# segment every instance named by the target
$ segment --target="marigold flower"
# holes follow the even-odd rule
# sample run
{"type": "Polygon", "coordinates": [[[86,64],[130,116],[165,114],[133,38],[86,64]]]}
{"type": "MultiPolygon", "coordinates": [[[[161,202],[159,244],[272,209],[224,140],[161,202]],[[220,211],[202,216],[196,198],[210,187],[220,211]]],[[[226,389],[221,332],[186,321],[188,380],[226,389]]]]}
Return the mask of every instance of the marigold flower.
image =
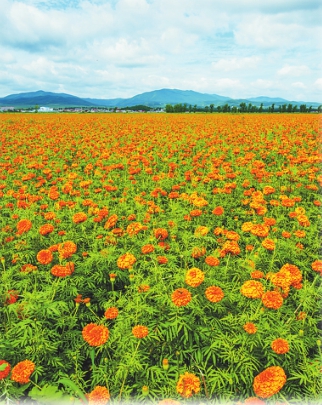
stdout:
{"type": "Polygon", "coordinates": [[[74,271],[74,263],[72,262],[70,262],[65,265],[66,266],[60,265],[56,265],[51,268],[51,274],[57,277],[63,277],[70,276],[74,271]]]}
{"type": "Polygon", "coordinates": [[[20,235],[27,232],[31,229],[32,225],[32,222],[28,219],[21,219],[17,224],[17,233],[20,235]]]}
{"type": "Polygon", "coordinates": [[[290,238],[291,237],[291,233],[287,231],[283,231],[282,233],[282,237],[286,239],[290,238]]]}
{"type": "Polygon", "coordinates": [[[257,328],[255,324],[250,322],[247,323],[243,325],[243,329],[249,334],[255,334],[257,332],[257,328]]]}
{"type": "Polygon", "coordinates": [[[264,288],[261,282],[253,280],[247,280],[242,286],[240,291],[242,295],[243,295],[248,298],[261,298],[264,292],[264,288]]]}
{"type": "Polygon", "coordinates": [[[199,226],[195,229],[194,236],[199,237],[206,236],[208,234],[209,230],[209,228],[205,226],[199,226]]]}
{"type": "Polygon", "coordinates": [[[75,224],[85,222],[87,219],[87,215],[83,212],[78,212],[80,213],[75,213],[72,218],[72,220],[75,224]]]}
{"type": "Polygon", "coordinates": [[[202,215],[202,210],[198,209],[194,209],[196,210],[191,210],[189,214],[190,214],[191,217],[197,217],[202,215]]]}
{"type": "Polygon", "coordinates": [[[5,378],[9,375],[11,368],[10,364],[5,360],[0,360],[0,364],[1,368],[0,373],[0,380],[4,379],[5,378]],[[5,367],[4,369],[2,368],[5,367]]]}
{"type": "Polygon", "coordinates": [[[195,258],[199,258],[204,256],[206,254],[206,250],[205,247],[193,247],[192,250],[191,257],[195,258]]]}
{"type": "Polygon", "coordinates": [[[200,379],[195,375],[191,373],[185,372],[185,374],[181,375],[180,376],[176,386],[176,391],[184,398],[190,398],[193,394],[193,393],[197,394],[200,390],[200,379]]]}
{"type": "Polygon", "coordinates": [[[51,224],[46,224],[42,225],[39,229],[39,233],[43,236],[47,235],[48,234],[49,234],[54,231],[54,226],[51,224]]]}
{"type": "Polygon", "coordinates": [[[104,226],[104,229],[109,229],[115,226],[118,220],[118,216],[115,214],[114,214],[110,216],[106,222],[104,226]]]}
{"type": "Polygon", "coordinates": [[[26,274],[33,272],[31,271],[35,271],[38,270],[37,266],[35,266],[31,264],[25,264],[21,267],[20,271],[23,273],[28,273],[26,274]]]}
{"type": "Polygon", "coordinates": [[[110,398],[110,394],[107,388],[102,386],[96,386],[91,393],[87,394],[86,396],[88,400],[88,404],[91,405],[105,405],[109,402],[110,398]]]}
{"type": "Polygon", "coordinates": [[[142,255],[143,254],[148,254],[153,252],[155,248],[154,247],[152,244],[147,244],[145,245],[141,248],[142,255]]]}
{"type": "Polygon", "coordinates": [[[314,261],[311,265],[312,269],[313,270],[317,272],[322,274],[322,260],[318,260],[314,261]]]}
{"type": "Polygon", "coordinates": [[[139,222],[135,222],[131,223],[127,226],[126,231],[128,234],[128,235],[132,237],[136,235],[142,230],[144,230],[145,227],[139,222]]]}
{"type": "Polygon", "coordinates": [[[103,325],[98,325],[94,323],[90,323],[83,328],[82,333],[83,339],[91,346],[100,346],[106,343],[109,337],[109,331],[107,327],[103,325]]]}
{"type": "Polygon", "coordinates": [[[271,309],[276,309],[280,308],[283,304],[283,298],[281,294],[279,292],[275,291],[269,291],[265,293],[264,293],[261,298],[264,306],[271,309]]]}
{"type": "Polygon", "coordinates": [[[49,249],[45,249],[40,251],[39,251],[37,255],[37,261],[41,264],[45,265],[51,263],[53,259],[53,255],[51,251],[49,249]]]}
{"type": "Polygon", "coordinates": [[[271,347],[274,352],[278,354],[284,354],[288,352],[289,350],[289,345],[287,340],[281,338],[277,338],[279,339],[276,339],[272,342],[271,347]]]}
{"type": "Polygon", "coordinates": [[[121,269],[123,270],[128,269],[132,267],[136,261],[136,259],[134,255],[128,252],[124,254],[117,259],[117,266],[121,269]]]}
{"type": "Polygon", "coordinates": [[[203,272],[199,269],[194,267],[194,268],[189,269],[186,274],[185,279],[186,284],[187,284],[192,287],[198,287],[204,280],[205,276],[203,272]]]}
{"type": "Polygon", "coordinates": [[[141,284],[138,288],[138,292],[140,293],[147,292],[150,288],[150,286],[145,284],[141,284]]]}
{"type": "Polygon", "coordinates": [[[117,308],[115,307],[109,307],[111,308],[107,308],[104,314],[105,318],[108,319],[115,319],[118,315],[119,312],[117,308]]]}
{"type": "Polygon", "coordinates": [[[71,241],[67,241],[58,245],[58,250],[60,257],[60,258],[64,259],[68,258],[73,255],[77,251],[77,247],[75,243],[71,241]]]}
{"type": "Polygon", "coordinates": [[[220,256],[223,257],[228,253],[233,254],[231,255],[236,255],[240,254],[240,248],[236,240],[229,240],[225,242],[220,252],[220,256]]]}
{"type": "Polygon", "coordinates": [[[253,225],[250,231],[253,235],[261,237],[267,237],[269,233],[269,228],[267,225],[263,224],[253,224],[253,225]]]}
{"type": "Polygon", "coordinates": [[[11,375],[11,380],[12,380],[21,384],[26,384],[30,381],[30,377],[32,373],[33,373],[35,369],[35,364],[31,361],[29,360],[25,360],[18,363],[13,367],[11,375]]]}
{"type": "Polygon", "coordinates": [[[209,286],[205,291],[205,295],[208,300],[213,303],[215,303],[221,301],[224,297],[224,293],[222,289],[220,287],[216,286],[209,286]]]}
{"type": "Polygon", "coordinates": [[[254,270],[254,271],[250,273],[252,274],[250,274],[252,279],[260,279],[264,277],[264,273],[262,271],[258,270],[254,270]]]}
{"type": "Polygon", "coordinates": [[[159,240],[165,240],[168,236],[168,231],[164,228],[158,228],[154,230],[154,234],[155,238],[157,238],[159,240]]]}
{"type": "Polygon", "coordinates": [[[168,263],[168,259],[164,256],[157,256],[157,262],[160,264],[164,264],[168,263]]]}
{"type": "Polygon", "coordinates": [[[223,214],[224,212],[224,208],[222,206],[218,206],[216,207],[212,210],[212,214],[219,216],[223,214]]]}
{"type": "Polygon", "coordinates": [[[271,239],[266,238],[266,239],[263,240],[262,243],[261,243],[264,248],[268,250],[273,251],[275,248],[275,242],[271,239]]]}
{"type": "Polygon", "coordinates": [[[191,300],[192,299],[191,294],[187,289],[183,288],[178,288],[172,293],[171,298],[172,301],[175,306],[179,307],[188,305],[191,300]]]}
{"type": "Polygon", "coordinates": [[[286,382],[287,378],[285,373],[283,369],[279,366],[271,366],[266,369],[259,374],[255,377],[253,383],[253,387],[255,394],[261,398],[268,398],[274,395],[280,391],[286,382]]]}
{"type": "Polygon", "coordinates": [[[279,272],[281,274],[282,274],[287,277],[288,273],[290,276],[290,285],[294,286],[302,282],[302,276],[301,272],[297,266],[287,263],[284,265],[283,265],[279,272]]]}
{"type": "Polygon", "coordinates": [[[145,326],[139,325],[132,327],[132,333],[135,337],[139,339],[144,338],[148,335],[149,332],[147,327],[145,326]]]}
{"type": "Polygon", "coordinates": [[[4,303],[4,305],[10,305],[15,303],[18,299],[18,291],[14,290],[9,290],[6,295],[6,299],[4,303]]]}
{"type": "Polygon", "coordinates": [[[220,263],[219,259],[217,257],[213,256],[207,256],[205,259],[205,263],[210,266],[215,267],[213,266],[218,266],[220,263]]]}

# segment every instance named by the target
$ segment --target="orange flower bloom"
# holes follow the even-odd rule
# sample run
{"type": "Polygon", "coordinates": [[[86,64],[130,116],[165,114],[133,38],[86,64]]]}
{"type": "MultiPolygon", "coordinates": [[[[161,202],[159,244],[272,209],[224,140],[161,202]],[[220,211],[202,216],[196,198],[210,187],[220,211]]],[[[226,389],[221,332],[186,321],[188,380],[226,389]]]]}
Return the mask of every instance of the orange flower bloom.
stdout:
{"type": "Polygon", "coordinates": [[[265,293],[264,293],[261,298],[264,306],[271,309],[276,309],[280,308],[283,304],[283,298],[281,294],[279,292],[275,291],[269,291],[265,293]]]}
{"type": "Polygon", "coordinates": [[[212,214],[219,216],[223,214],[224,212],[224,208],[222,206],[218,206],[214,208],[212,212],[212,214]]]}
{"type": "Polygon", "coordinates": [[[214,256],[207,256],[205,259],[205,263],[210,266],[215,267],[213,266],[218,266],[220,263],[219,259],[214,256]]]}
{"type": "Polygon", "coordinates": [[[273,251],[275,248],[275,242],[271,239],[266,238],[266,239],[263,240],[262,243],[261,243],[264,248],[268,250],[273,251]]]}
{"type": "Polygon", "coordinates": [[[240,254],[240,248],[236,240],[229,240],[225,242],[220,252],[220,256],[223,257],[228,253],[233,254],[231,255],[236,255],[240,254]]]}
{"type": "Polygon", "coordinates": [[[109,331],[107,327],[103,325],[98,325],[94,323],[90,323],[83,328],[82,333],[83,339],[91,346],[100,346],[106,343],[109,337],[109,331]]]}
{"type": "Polygon", "coordinates": [[[208,234],[209,230],[209,228],[205,226],[198,226],[195,231],[194,234],[194,236],[199,237],[206,236],[208,234]]]}
{"type": "Polygon", "coordinates": [[[63,277],[70,276],[74,271],[74,263],[72,262],[70,262],[65,265],[66,266],[60,265],[56,265],[51,268],[51,274],[57,277],[63,277]]]}
{"type": "Polygon", "coordinates": [[[171,299],[175,306],[179,307],[188,305],[191,300],[192,299],[191,294],[187,289],[183,288],[178,288],[172,293],[171,298],[171,299]]]}
{"type": "Polygon", "coordinates": [[[321,273],[322,276],[322,260],[317,260],[315,261],[311,264],[312,270],[317,271],[315,272],[321,273]]]}
{"type": "Polygon", "coordinates": [[[191,373],[185,372],[185,374],[181,375],[180,376],[176,386],[176,391],[184,398],[190,398],[193,394],[193,393],[197,394],[200,390],[200,379],[195,375],[191,373]]]}
{"type": "Polygon", "coordinates": [[[159,264],[164,264],[168,263],[168,259],[164,256],[157,256],[157,260],[159,264]]]}
{"type": "Polygon", "coordinates": [[[269,232],[269,228],[267,225],[263,224],[253,224],[250,231],[253,235],[261,237],[267,237],[269,232]]]}
{"type": "Polygon", "coordinates": [[[53,255],[51,251],[47,249],[45,249],[40,251],[39,251],[37,255],[37,261],[41,264],[45,265],[51,263],[53,259],[53,255]]]}
{"type": "Polygon", "coordinates": [[[152,244],[147,244],[145,245],[141,248],[142,255],[143,254],[148,254],[153,252],[155,248],[154,247],[152,244]]]}
{"type": "Polygon", "coordinates": [[[71,241],[67,241],[58,245],[58,250],[60,258],[64,259],[68,258],[73,255],[77,251],[77,247],[75,243],[71,241]]]}
{"type": "Polygon", "coordinates": [[[102,386],[96,386],[91,393],[87,394],[86,396],[88,400],[88,405],[105,405],[109,402],[110,398],[110,394],[107,388],[102,386]]]}
{"type": "Polygon", "coordinates": [[[14,290],[9,290],[6,295],[6,299],[4,303],[4,305],[8,305],[13,304],[18,300],[18,291],[14,290]]]}
{"type": "Polygon", "coordinates": [[[154,236],[159,240],[165,240],[168,236],[168,231],[164,228],[158,228],[154,230],[154,236]]]}
{"type": "Polygon", "coordinates": [[[277,338],[279,339],[276,339],[272,342],[271,347],[274,352],[278,354],[284,354],[288,352],[289,350],[289,345],[287,340],[281,338],[277,338]]]}
{"type": "Polygon", "coordinates": [[[5,368],[0,370],[0,380],[1,380],[7,377],[11,369],[11,367],[9,363],[5,360],[0,360],[0,366],[4,367],[5,364],[5,368]]]}
{"type": "Polygon", "coordinates": [[[115,214],[114,214],[110,216],[104,226],[104,229],[109,229],[115,226],[118,220],[118,216],[115,214]]]}
{"type": "Polygon", "coordinates": [[[256,395],[262,398],[268,398],[274,395],[280,391],[286,382],[287,378],[283,368],[276,366],[271,366],[266,369],[259,374],[254,378],[253,387],[254,391],[256,395]]]}
{"type": "Polygon", "coordinates": [[[134,255],[128,252],[124,254],[117,259],[117,266],[121,269],[123,270],[128,269],[132,267],[136,261],[136,259],[134,255]]]}
{"type": "Polygon", "coordinates": [[[219,287],[215,286],[209,286],[205,291],[205,295],[208,300],[213,303],[219,302],[220,301],[224,298],[224,294],[223,290],[219,287]]]}
{"type": "Polygon", "coordinates": [[[32,222],[28,219],[21,219],[17,224],[17,233],[20,235],[27,232],[31,229],[32,225],[32,222]]]}
{"type": "Polygon", "coordinates": [[[243,329],[249,334],[255,334],[257,332],[257,328],[255,324],[250,322],[249,322],[244,325],[243,324],[243,329]]]}
{"type": "Polygon", "coordinates": [[[258,281],[252,280],[247,280],[242,286],[240,291],[242,295],[243,295],[248,298],[261,298],[264,292],[264,288],[262,284],[258,281]]]}
{"type": "Polygon", "coordinates": [[[264,277],[264,273],[262,271],[258,270],[254,270],[251,274],[251,278],[256,279],[260,279],[264,277]]]}
{"type": "Polygon", "coordinates": [[[206,249],[203,247],[193,247],[191,255],[194,258],[198,258],[203,257],[206,253],[206,249]]]}
{"type": "Polygon", "coordinates": [[[132,328],[132,333],[135,337],[139,339],[144,338],[148,335],[149,332],[147,327],[146,326],[138,325],[132,328]]]}
{"type": "Polygon", "coordinates": [[[283,265],[279,272],[281,274],[287,277],[289,273],[290,281],[290,285],[294,286],[293,287],[298,284],[301,283],[302,279],[302,275],[299,269],[296,265],[291,265],[293,264],[285,263],[287,264],[283,265]]]}
{"type": "Polygon", "coordinates": [[[21,384],[26,384],[30,381],[30,377],[32,373],[33,373],[35,369],[35,364],[31,361],[29,360],[25,360],[18,363],[13,367],[11,375],[11,380],[12,380],[21,384]]]}
{"type": "Polygon", "coordinates": [[[78,212],[80,213],[75,213],[72,218],[72,220],[75,224],[77,223],[81,223],[86,221],[87,219],[87,215],[83,212],[78,212]]]}
{"type": "Polygon", "coordinates": [[[194,267],[187,271],[185,278],[185,283],[192,287],[198,287],[204,280],[205,276],[203,272],[199,269],[194,267]]]}
{"type": "Polygon", "coordinates": [[[51,224],[46,224],[42,225],[39,229],[39,233],[44,236],[45,235],[49,234],[49,233],[53,232],[54,228],[55,227],[51,224]]]}
{"type": "Polygon", "coordinates": [[[118,315],[119,312],[117,308],[115,307],[109,307],[111,308],[107,308],[104,314],[105,318],[108,319],[115,319],[118,315]]]}
{"type": "Polygon", "coordinates": [[[141,284],[138,288],[138,292],[140,293],[147,292],[150,288],[150,286],[145,284],[141,284]]]}
{"type": "Polygon", "coordinates": [[[197,217],[201,215],[202,215],[202,210],[198,209],[194,209],[196,210],[191,210],[190,212],[190,216],[193,217],[197,217]]]}
{"type": "Polygon", "coordinates": [[[29,264],[25,264],[21,267],[20,271],[24,273],[32,273],[30,272],[34,271],[38,270],[37,266],[36,266],[29,264]]]}

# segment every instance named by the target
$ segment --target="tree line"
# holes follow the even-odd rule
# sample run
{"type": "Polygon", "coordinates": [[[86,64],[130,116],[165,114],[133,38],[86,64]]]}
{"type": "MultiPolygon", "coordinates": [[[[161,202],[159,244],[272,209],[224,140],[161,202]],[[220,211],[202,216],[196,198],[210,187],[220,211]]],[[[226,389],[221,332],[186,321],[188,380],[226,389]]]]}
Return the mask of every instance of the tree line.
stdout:
{"type": "Polygon", "coordinates": [[[311,106],[307,107],[306,103],[299,106],[291,104],[292,103],[275,106],[275,103],[268,107],[264,107],[262,102],[259,107],[250,103],[247,105],[244,101],[237,106],[231,106],[227,103],[221,106],[215,107],[213,103],[208,106],[202,107],[198,107],[196,104],[192,106],[185,103],[172,105],[168,103],[165,107],[165,111],[168,113],[181,113],[186,112],[193,113],[200,112],[213,113],[214,111],[220,113],[226,113],[230,112],[235,113],[239,112],[244,113],[258,113],[267,112],[272,113],[276,112],[281,113],[294,113],[298,112],[303,113],[310,113],[314,111],[321,113],[322,111],[322,104],[316,110],[311,106]]]}

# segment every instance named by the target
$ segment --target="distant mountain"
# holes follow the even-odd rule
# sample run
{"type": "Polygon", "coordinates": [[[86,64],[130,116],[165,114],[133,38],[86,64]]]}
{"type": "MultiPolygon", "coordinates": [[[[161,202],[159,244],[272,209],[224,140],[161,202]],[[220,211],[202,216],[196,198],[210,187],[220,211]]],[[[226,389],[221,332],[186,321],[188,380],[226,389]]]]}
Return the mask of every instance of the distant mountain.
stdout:
{"type": "Polygon", "coordinates": [[[9,95],[0,99],[0,106],[10,106],[18,108],[35,107],[34,105],[58,108],[67,107],[85,107],[89,108],[100,107],[114,108],[115,107],[122,108],[142,105],[154,108],[163,107],[167,104],[185,104],[200,107],[210,106],[210,104],[214,104],[215,108],[227,104],[238,107],[242,103],[251,104],[256,106],[260,106],[262,102],[265,109],[273,104],[277,107],[284,104],[290,104],[299,106],[305,104],[314,108],[321,104],[315,102],[289,101],[282,98],[275,98],[263,96],[244,99],[235,99],[215,94],[211,94],[201,93],[189,90],[167,89],[161,89],[139,94],[130,98],[99,99],[95,98],[80,98],[69,94],[61,93],[46,92],[41,90],[34,92],[15,94],[9,95]]]}
{"type": "Polygon", "coordinates": [[[57,107],[66,106],[75,107],[79,106],[90,107],[95,105],[85,100],[68,94],[62,93],[56,93],[41,91],[22,93],[9,95],[3,98],[0,98],[0,106],[11,106],[21,108],[40,106],[57,107]]]}

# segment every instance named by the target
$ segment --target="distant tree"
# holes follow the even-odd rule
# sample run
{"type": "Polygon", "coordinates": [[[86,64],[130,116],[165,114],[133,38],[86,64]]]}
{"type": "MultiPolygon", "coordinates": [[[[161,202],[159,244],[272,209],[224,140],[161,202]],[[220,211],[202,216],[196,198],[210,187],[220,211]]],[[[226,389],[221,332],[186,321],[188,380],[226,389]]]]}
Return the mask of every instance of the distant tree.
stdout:
{"type": "Polygon", "coordinates": [[[307,109],[306,104],[302,104],[301,106],[300,104],[300,112],[303,113],[307,112],[307,109]]]}
{"type": "Polygon", "coordinates": [[[174,109],[172,105],[170,104],[166,104],[165,109],[166,113],[170,113],[174,112],[174,109]]]}
{"type": "Polygon", "coordinates": [[[204,109],[207,114],[209,111],[209,106],[205,106],[204,109]]]}
{"type": "Polygon", "coordinates": [[[294,114],[297,110],[298,106],[296,105],[294,105],[292,109],[292,111],[294,114]]]}
{"type": "Polygon", "coordinates": [[[271,112],[274,113],[275,104],[273,103],[271,107],[271,112]]]}
{"type": "Polygon", "coordinates": [[[293,111],[293,108],[292,104],[288,104],[287,108],[287,112],[290,113],[294,112],[293,111]]]}
{"type": "Polygon", "coordinates": [[[212,113],[214,109],[214,104],[210,104],[210,112],[212,113]]]}
{"type": "Polygon", "coordinates": [[[227,102],[222,108],[222,112],[226,113],[229,112],[230,112],[230,107],[227,102]]]}
{"type": "Polygon", "coordinates": [[[282,113],[285,113],[287,108],[287,104],[283,104],[282,107],[282,113]]]}
{"type": "Polygon", "coordinates": [[[231,112],[236,113],[238,112],[237,108],[238,107],[234,106],[231,108],[231,112]]]}
{"type": "Polygon", "coordinates": [[[39,107],[39,105],[35,105],[35,112],[38,113],[39,107]]]}
{"type": "Polygon", "coordinates": [[[309,113],[313,112],[312,111],[312,106],[310,106],[308,110],[309,113]]]}
{"type": "Polygon", "coordinates": [[[192,106],[190,103],[189,108],[188,110],[190,114],[192,111],[192,106]]]}
{"type": "Polygon", "coordinates": [[[219,113],[222,112],[222,107],[221,106],[217,106],[217,110],[219,113]]]}
{"type": "Polygon", "coordinates": [[[320,113],[322,112],[322,105],[320,105],[317,110],[319,114],[320,113]]]}
{"type": "Polygon", "coordinates": [[[260,112],[258,113],[262,113],[263,111],[263,103],[261,103],[258,111],[260,112]]]}
{"type": "Polygon", "coordinates": [[[197,111],[197,107],[196,103],[193,107],[193,112],[195,113],[197,111]]]}
{"type": "Polygon", "coordinates": [[[243,102],[241,103],[240,104],[240,112],[246,112],[246,107],[247,109],[246,105],[247,104],[243,102]]]}

